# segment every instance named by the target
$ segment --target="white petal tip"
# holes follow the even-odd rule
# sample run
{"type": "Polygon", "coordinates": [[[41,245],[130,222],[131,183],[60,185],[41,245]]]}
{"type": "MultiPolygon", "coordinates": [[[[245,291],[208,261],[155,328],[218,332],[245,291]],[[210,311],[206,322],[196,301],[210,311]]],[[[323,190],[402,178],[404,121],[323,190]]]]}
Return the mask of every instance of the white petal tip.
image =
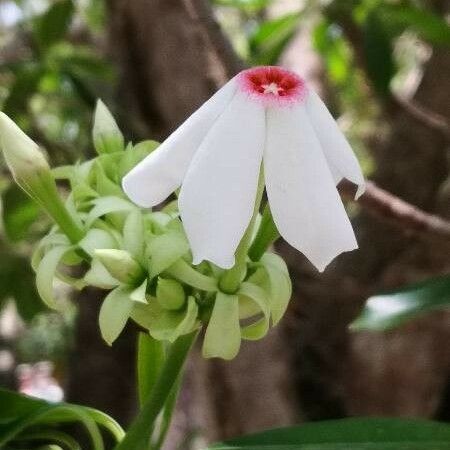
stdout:
{"type": "Polygon", "coordinates": [[[152,203],[145,195],[145,191],[139,182],[139,181],[134,180],[132,175],[128,174],[122,180],[122,188],[124,192],[132,202],[139,206],[143,208],[149,208],[153,206],[158,203],[152,203]]]}

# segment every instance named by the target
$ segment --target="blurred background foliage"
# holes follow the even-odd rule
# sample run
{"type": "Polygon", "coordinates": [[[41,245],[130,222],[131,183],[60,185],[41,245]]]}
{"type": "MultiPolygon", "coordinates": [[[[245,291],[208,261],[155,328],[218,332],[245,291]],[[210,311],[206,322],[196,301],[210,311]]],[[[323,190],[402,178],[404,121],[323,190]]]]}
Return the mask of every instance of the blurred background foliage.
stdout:
{"type": "MultiPolygon", "coordinates": [[[[217,18],[239,56],[249,65],[278,64],[302,26],[311,27],[311,43],[321,58],[329,85],[325,95],[360,156],[366,173],[370,174],[374,167],[367,148],[367,138],[379,124],[379,118],[385,106],[405,98],[416,87],[424,65],[430,56],[432,48],[449,48],[450,32],[446,19],[427,0],[351,0],[345,1],[303,0],[293,9],[284,7],[284,0],[211,0],[217,18]]],[[[100,97],[115,111],[120,107],[114,96],[117,85],[116,69],[111,61],[107,41],[107,13],[103,0],[0,0],[0,109],[10,116],[46,150],[53,166],[84,159],[91,154],[91,121],[96,98],[100,97]]],[[[23,321],[16,334],[3,336],[0,344],[12,351],[17,362],[51,359],[62,365],[71,341],[76,311],[69,301],[64,315],[46,311],[36,293],[32,272],[28,261],[31,249],[50,224],[36,206],[12,182],[2,161],[0,182],[2,225],[0,237],[0,305],[9,315],[14,306],[23,321]]],[[[384,330],[425,311],[448,306],[450,299],[449,278],[443,278],[409,288],[405,292],[372,298],[363,314],[354,324],[355,329],[384,330]]],[[[69,298],[70,292],[61,290],[61,295],[69,298]]]]}

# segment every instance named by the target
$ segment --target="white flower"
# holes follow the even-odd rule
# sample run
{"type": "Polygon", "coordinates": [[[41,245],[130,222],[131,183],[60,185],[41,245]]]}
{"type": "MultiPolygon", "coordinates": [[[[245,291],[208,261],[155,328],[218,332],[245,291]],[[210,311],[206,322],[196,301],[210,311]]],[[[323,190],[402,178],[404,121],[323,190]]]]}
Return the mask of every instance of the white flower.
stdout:
{"type": "Polygon", "coordinates": [[[123,187],[128,196],[140,206],[151,207],[163,201],[180,185],[179,208],[185,230],[191,245],[195,264],[208,260],[223,268],[234,266],[234,253],[251,219],[254,207],[260,168],[263,161],[266,190],[275,224],[285,240],[308,257],[321,272],[332,259],[342,252],[358,248],[354,233],[335,185],[344,177],[358,185],[358,196],[364,191],[364,181],[359,164],[348,143],[322,101],[296,74],[278,67],[258,67],[241,72],[223,87],[190,117],[155,151],[130,171],[123,179],[123,187]]]}

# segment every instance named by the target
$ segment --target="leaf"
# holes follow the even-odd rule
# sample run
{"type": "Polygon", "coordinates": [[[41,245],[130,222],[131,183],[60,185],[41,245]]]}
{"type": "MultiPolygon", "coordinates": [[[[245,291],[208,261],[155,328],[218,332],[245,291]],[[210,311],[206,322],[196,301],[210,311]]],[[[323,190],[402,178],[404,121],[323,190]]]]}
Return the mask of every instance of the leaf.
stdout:
{"type": "Polygon", "coordinates": [[[221,6],[233,7],[244,10],[258,11],[264,8],[270,4],[274,0],[213,0],[214,3],[221,6]]]}
{"type": "Polygon", "coordinates": [[[164,344],[160,341],[153,338],[148,334],[140,332],[138,340],[137,374],[138,380],[139,399],[141,407],[152,391],[165,359],[164,344]]]}
{"type": "Polygon", "coordinates": [[[22,319],[28,322],[39,313],[47,309],[40,298],[37,291],[35,283],[35,277],[29,263],[28,259],[19,255],[9,253],[1,248],[0,269],[0,306],[5,299],[13,298],[18,312],[22,319]]]}
{"type": "Polygon", "coordinates": [[[87,431],[94,449],[100,450],[104,448],[102,436],[99,430],[98,424],[109,430],[115,439],[119,440],[123,437],[124,433],[120,426],[112,419],[99,411],[89,408],[62,403],[49,403],[45,401],[29,397],[0,388],[0,426],[0,448],[5,448],[6,444],[11,445],[20,440],[34,441],[52,443],[70,443],[75,448],[73,439],[65,433],[59,432],[57,427],[66,423],[81,423],[87,431]]]}
{"type": "Polygon", "coordinates": [[[44,73],[44,69],[40,65],[33,63],[20,64],[20,68],[15,69],[14,72],[15,77],[12,85],[9,90],[9,94],[3,102],[2,111],[9,116],[13,117],[22,112],[22,113],[26,112],[28,103],[32,96],[35,92],[40,81],[44,73]]]}
{"type": "Polygon", "coordinates": [[[363,330],[374,330],[379,331],[388,330],[401,325],[407,321],[431,311],[438,309],[450,307],[450,277],[446,276],[429,280],[403,288],[403,289],[375,296],[369,298],[363,310],[359,316],[350,326],[351,329],[356,331],[363,330]]]}
{"type": "Polygon", "coordinates": [[[393,35],[397,35],[406,28],[410,28],[416,32],[423,39],[437,46],[450,46],[450,27],[445,19],[426,10],[412,6],[406,5],[384,4],[377,10],[381,18],[393,35]]]}
{"type": "Polygon", "coordinates": [[[42,49],[46,49],[53,45],[62,39],[65,35],[72,20],[74,13],[74,5],[72,0],[58,0],[52,4],[44,14],[38,18],[37,22],[34,28],[34,33],[37,40],[42,49]]]}
{"type": "Polygon", "coordinates": [[[241,342],[241,332],[239,320],[239,299],[237,295],[229,295],[218,291],[215,301],[211,317],[205,334],[202,353],[205,358],[219,357],[227,360],[231,360],[238,354],[241,342]]]}
{"type": "Polygon", "coordinates": [[[39,215],[40,209],[38,205],[16,185],[11,185],[9,189],[3,194],[3,223],[6,234],[9,240],[16,242],[25,238],[30,228],[37,219],[39,215]]]}
{"type": "Polygon", "coordinates": [[[129,289],[120,286],[110,292],[103,302],[99,314],[99,323],[101,334],[104,340],[110,345],[115,341],[124,328],[127,322],[133,307],[133,301],[130,297],[130,293],[129,289]]]}
{"type": "Polygon", "coordinates": [[[384,26],[384,23],[375,11],[371,11],[368,15],[364,24],[363,31],[363,41],[365,52],[367,74],[376,92],[382,97],[386,97],[390,90],[390,83],[396,71],[396,69],[393,58],[393,50],[390,36],[384,26]]]}
{"type": "Polygon", "coordinates": [[[249,37],[249,43],[251,54],[251,60],[254,65],[269,65],[276,64],[280,56],[295,33],[297,29],[300,17],[300,13],[288,14],[270,21],[265,22],[249,37]]]}
{"type": "Polygon", "coordinates": [[[245,436],[212,446],[211,449],[222,450],[228,449],[239,450],[344,450],[443,450],[450,447],[450,425],[441,423],[416,420],[357,418],[303,424],[299,426],[275,429],[256,434],[245,436]]]}

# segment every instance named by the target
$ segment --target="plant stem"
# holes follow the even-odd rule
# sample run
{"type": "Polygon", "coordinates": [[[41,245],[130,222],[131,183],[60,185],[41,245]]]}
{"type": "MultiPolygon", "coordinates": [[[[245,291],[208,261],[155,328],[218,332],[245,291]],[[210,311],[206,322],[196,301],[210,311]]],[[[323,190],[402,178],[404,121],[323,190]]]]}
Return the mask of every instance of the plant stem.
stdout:
{"type": "Polygon", "coordinates": [[[139,450],[149,445],[151,433],[152,433],[156,419],[163,408],[169,395],[179,376],[190,349],[199,331],[195,332],[179,337],[171,346],[164,364],[160,372],[150,396],[145,403],[141,411],[127,432],[124,439],[113,450],[139,450]]]}
{"type": "Polygon", "coordinates": [[[233,294],[237,291],[242,281],[245,276],[247,252],[251,242],[254,226],[259,210],[264,189],[264,179],[263,166],[261,165],[253,215],[244,235],[239,244],[235,254],[235,265],[230,269],[225,271],[219,282],[219,287],[224,293],[233,294]]]}
{"type": "Polygon", "coordinates": [[[254,240],[249,250],[249,256],[252,261],[259,261],[269,246],[278,239],[280,235],[275,225],[268,203],[265,206],[260,225],[258,231],[254,240]]]}

